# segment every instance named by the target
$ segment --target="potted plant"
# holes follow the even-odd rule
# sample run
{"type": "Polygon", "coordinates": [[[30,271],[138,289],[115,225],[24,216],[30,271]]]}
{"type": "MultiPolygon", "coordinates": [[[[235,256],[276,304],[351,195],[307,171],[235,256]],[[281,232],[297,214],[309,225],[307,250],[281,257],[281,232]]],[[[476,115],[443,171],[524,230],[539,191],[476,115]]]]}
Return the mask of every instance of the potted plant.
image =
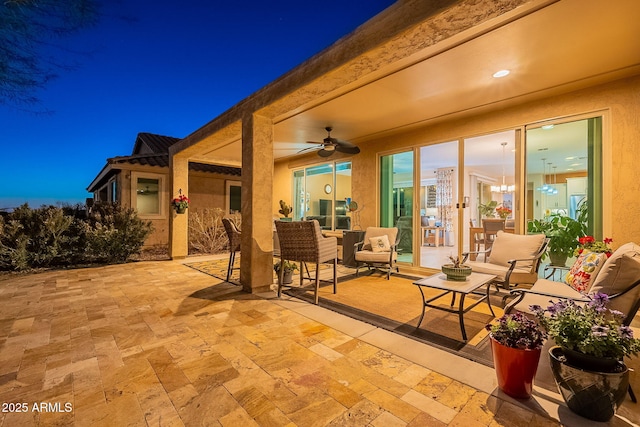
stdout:
{"type": "Polygon", "coordinates": [[[499,218],[504,219],[506,219],[511,215],[512,211],[511,209],[503,205],[496,207],[495,209],[496,213],[497,213],[499,218]]]}
{"type": "Polygon", "coordinates": [[[580,245],[579,238],[586,235],[586,224],[570,217],[558,214],[550,214],[541,219],[536,219],[528,221],[527,231],[530,233],[542,233],[550,239],[547,251],[549,254],[551,265],[558,266],[564,266],[568,257],[573,255],[575,250],[580,245]]]}
{"type": "Polygon", "coordinates": [[[613,251],[609,245],[614,241],[610,238],[604,238],[603,241],[596,241],[593,236],[586,236],[579,238],[579,246],[574,252],[574,256],[578,256],[586,250],[590,252],[597,253],[605,253],[608,259],[612,255],[613,251]]]}
{"type": "MultiPolygon", "coordinates": [[[[291,284],[294,278],[292,278],[294,270],[298,270],[298,267],[296,263],[290,261],[284,260],[283,264],[284,266],[283,280],[283,284],[291,284]]],[[[274,270],[279,277],[281,262],[277,262],[274,266],[274,270]]]]}
{"type": "Polygon", "coordinates": [[[479,204],[479,211],[482,218],[491,218],[495,217],[495,210],[498,204],[497,201],[492,200],[485,204],[479,204]]]}
{"type": "Polygon", "coordinates": [[[496,323],[490,324],[485,327],[490,333],[491,347],[499,388],[509,396],[520,399],[530,398],[533,390],[533,380],[536,374],[542,347],[547,337],[546,332],[542,330],[536,322],[520,312],[507,314],[498,319],[496,323]]]}
{"type": "Polygon", "coordinates": [[[291,218],[288,218],[288,217],[292,210],[290,206],[289,206],[285,201],[281,200],[279,201],[280,207],[279,213],[284,216],[281,218],[281,221],[291,221],[291,218]]]}
{"type": "Polygon", "coordinates": [[[177,211],[175,212],[179,214],[184,214],[189,205],[190,201],[187,197],[186,195],[181,194],[180,190],[179,195],[179,196],[173,199],[171,203],[173,208],[177,211]]]}
{"type": "Polygon", "coordinates": [[[442,272],[447,276],[447,280],[460,281],[465,281],[472,271],[471,267],[464,265],[458,257],[448,256],[452,263],[448,264],[444,264],[441,268],[442,272]]]}
{"type": "Polygon", "coordinates": [[[552,371],[558,387],[569,408],[580,415],[595,421],[606,421],[613,417],[617,408],[625,398],[629,382],[629,370],[621,360],[626,356],[636,355],[640,350],[640,339],[634,338],[632,328],[622,324],[623,313],[605,308],[609,299],[606,294],[596,293],[586,304],[580,305],[571,300],[561,300],[552,304],[545,309],[539,306],[530,306],[540,323],[557,344],[549,350],[552,371]]]}

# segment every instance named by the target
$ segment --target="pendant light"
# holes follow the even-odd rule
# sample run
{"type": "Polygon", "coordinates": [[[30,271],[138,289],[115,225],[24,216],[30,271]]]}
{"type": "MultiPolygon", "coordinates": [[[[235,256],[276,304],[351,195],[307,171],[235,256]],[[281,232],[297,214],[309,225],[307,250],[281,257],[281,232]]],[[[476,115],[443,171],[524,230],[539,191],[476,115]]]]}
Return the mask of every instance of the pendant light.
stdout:
{"type": "Polygon", "coordinates": [[[510,193],[515,191],[515,185],[512,184],[508,185],[506,184],[505,167],[506,160],[505,153],[507,142],[501,142],[502,150],[502,184],[499,186],[491,186],[491,191],[494,192],[506,193],[510,193]]]}

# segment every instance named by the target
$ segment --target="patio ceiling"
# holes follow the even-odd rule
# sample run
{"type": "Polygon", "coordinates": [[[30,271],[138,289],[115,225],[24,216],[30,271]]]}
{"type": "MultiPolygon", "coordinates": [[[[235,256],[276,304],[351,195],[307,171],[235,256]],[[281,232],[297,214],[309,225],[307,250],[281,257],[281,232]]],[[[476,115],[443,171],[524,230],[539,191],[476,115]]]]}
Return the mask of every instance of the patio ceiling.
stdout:
{"type": "MultiPolygon", "coordinates": [[[[618,0],[604,4],[599,0],[561,0],[514,20],[514,15],[501,18],[505,22],[489,22],[494,28],[474,28],[458,35],[455,46],[449,40],[412,58],[412,63],[391,64],[379,78],[343,93],[339,93],[277,119],[274,129],[274,155],[276,159],[297,155],[299,151],[310,146],[305,141],[321,141],[327,135],[323,128],[330,124],[334,129],[332,136],[362,145],[370,138],[443,120],[455,115],[474,114],[574,90],[640,73],[640,34],[637,23],[640,19],[640,3],[636,0],[618,0]],[[510,69],[510,75],[497,79],[491,76],[500,69],[510,69]]],[[[240,140],[236,138],[207,153],[207,160],[238,166],[241,159],[240,140]]],[[[481,151],[494,158],[501,152],[500,139],[482,138],[488,149],[481,151]]]]}

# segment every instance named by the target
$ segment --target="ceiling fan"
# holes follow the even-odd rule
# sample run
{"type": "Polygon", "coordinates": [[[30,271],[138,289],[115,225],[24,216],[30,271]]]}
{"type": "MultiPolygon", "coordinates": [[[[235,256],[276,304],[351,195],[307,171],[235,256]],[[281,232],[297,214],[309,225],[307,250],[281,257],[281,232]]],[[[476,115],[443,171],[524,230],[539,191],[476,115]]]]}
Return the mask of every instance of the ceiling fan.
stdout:
{"type": "MultiPolygon", "coordinates": [[[[328,157],[332,155],[336,151],[348,154],[358,154],[360,151],[359,147],[354,145],[349,142],[332,138],[331,135],[332,127],[328,126],[324,128],[327,131],[328,135],[322,142],[307,141],[307,143],[315,144],[316,145],[320,145],[320,149],[317,154],[322,157],[328,157]]],[[[300,150],[305,151],[318,148],[317,147],[300,150]]]]}

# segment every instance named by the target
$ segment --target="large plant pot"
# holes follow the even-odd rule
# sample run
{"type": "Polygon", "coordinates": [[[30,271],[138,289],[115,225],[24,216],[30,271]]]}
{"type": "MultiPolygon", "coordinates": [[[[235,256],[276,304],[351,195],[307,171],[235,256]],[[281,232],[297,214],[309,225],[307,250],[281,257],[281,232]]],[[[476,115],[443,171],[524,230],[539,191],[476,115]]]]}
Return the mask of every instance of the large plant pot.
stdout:
{"type": "Polygon", "coordinates": [[[536,374],[542,349],[532,349],[534,350],[512,348],[501,344],[491,337],[490,338],[493,359],[499,387],[505,394],[518,399],[527,399],[531,397],[533,388],[533,380],[536,374]]]}
{"type": "Polygon", "coordinates": [[[624,400],[629,386],[629,369],[621,362],[617,362],[617,372],[603,372],[591,371],[574,366],[566,362],[563,349],[558,346],[554,346],[549,351],[552,372],[560,393],[570,409],[579,415],[594,421],[605,422],[611,419],[624,400]]]}
{"type": "Polygon", "coordinates": [[[565,254],[554,252],[549,252],[550,264],[553,266],[565,266],[568,256],[565,254]]]}
{"type": "Polygon", "coordinates": [[[446,264],[441,267],[442,272],[447,276],[447,280],[460,281],[465,281],[467,277],[471,274],[472,270],[471,267],[466,266],[456,267],[452,264],[446,264]]]}

